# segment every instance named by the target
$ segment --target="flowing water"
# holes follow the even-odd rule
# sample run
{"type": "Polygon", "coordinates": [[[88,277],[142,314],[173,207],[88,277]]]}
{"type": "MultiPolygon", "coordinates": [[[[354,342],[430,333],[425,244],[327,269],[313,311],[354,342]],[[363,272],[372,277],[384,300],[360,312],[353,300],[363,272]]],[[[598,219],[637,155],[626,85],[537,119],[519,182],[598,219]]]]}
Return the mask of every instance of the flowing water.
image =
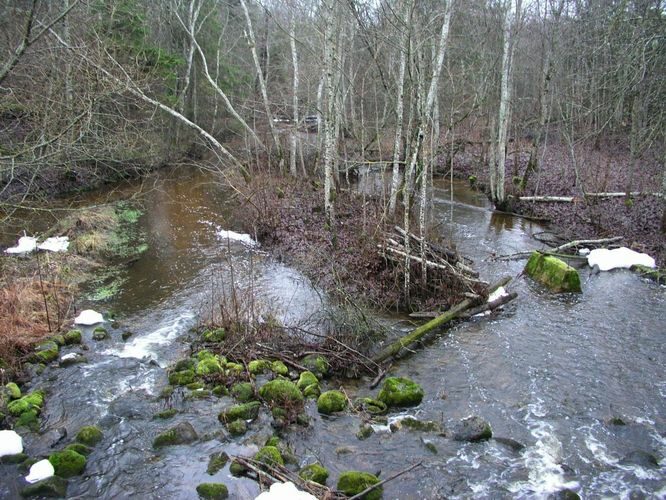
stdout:
{"type": "MultiPolygon", "coordinates": [[[[343,470],[381,471],[381,479],[420,461],[422,466],[385,484],[384,498],[544,498],[567,487],[585,498],[665,498],[666,412],[665,289],[625,271],[592,275],[582,268],[583,295],[552,295],[526,278],[517,279],[510,287],[520,295],[499,314],[462,323],[431,341],[427,346],[396,364],[393,374],[408,376],[423,385],[426,396],[419,407],[405,412],[449,426],[469,415],[479,415],[490,423],[497,439],[482,443],[459,443],[434,434],[405,430],[377,433],[360,442],[355,436],[361,421],[354,414],[322,419],[310,402],[311,426],[284,435],[303,463],[318,460],[331,470],[330,484],[343,470]],[[654,467],[636,452],[648,452],[663,464],[654,467]],[[627,425],[612,425],[611,418],[620,417],[627,425]]],[[[322,308],[320,296],[299,273],[242,244],[223,241],[217,234],[220,229],[235,229],[225,202],[228,195],[207,174],[164,172],[157,174],[154,189],[145,196],[147,211],[141,222],[151,249],[124,272],[120,294],[96,307],[117,311],[119,324],[111,328],[112,340],[101,343],[90,340],[91,330],[86,330],[88,364],[49,369],[33,382],[48,389],[41,434],[24,437],[30,456],[46,454],[68,440],[81,425],[99,424],[106,436],[90,457],[84,476],[70,479],[68,495],[74,498],[196,498],[195,486],[202,482],[226,482],[233,498],[252,498],[260,491],[255,482],[231,477],[226,467],[212,477],[205,472],[210,453],[250,454],[270,435],[269,418],[261,417],[243,439],[226,437],[216,416],[232,399],[187,400],[179,392],[167,403],[155,397],[167,383],[165,367],[188,352],[187,333],[209,309],[215,283],[235,281],[256,292],[259,301],[288,322],[309,320],[322,308]],[[152,450],[152,439],[159,432],[184,420],[192,423],[200,438],[193,444],[152,450]],[[181,411],[168,422],[151,418],[167,404],[181,411]],[[126,328],[135,333],[124,343],[119,337],[126,328]]],[[[472,258],[485,281],[520,273],[525,261],[493,261],[488,257],[538,248],[531,234],[544,229],[523,219],[493,214],[483,196],[455,183],[453,195],[444,181],[434,189],[435,217],[444,236],[453,239],[462,253],[472,258]]],[[[15,466],[1,466],[0,496],[14,498],[22,483],[15,466]]],[[[374,394],[363,380],[344,386],[350,395],[374,394]]],[[[397,335],[408,328],[405,322],[383,318],[397,335]]]]}

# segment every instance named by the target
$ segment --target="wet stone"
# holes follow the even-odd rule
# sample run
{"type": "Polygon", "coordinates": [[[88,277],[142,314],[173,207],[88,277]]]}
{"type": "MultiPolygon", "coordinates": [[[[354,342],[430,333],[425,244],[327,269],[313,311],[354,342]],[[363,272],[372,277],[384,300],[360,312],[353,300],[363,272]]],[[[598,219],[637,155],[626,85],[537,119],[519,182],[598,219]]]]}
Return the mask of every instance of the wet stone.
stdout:
{"type": "Polygon", "coordinates": [[[53,477],[45,479],[34,484],[26,486],[21,492],[21,496],[25,498],[39,497],[56,498],[62,498],[66,497],[67,487],[67,481],[61,477],[53,476],[53,477]]]}
{"type": "Polygon", "coordinates": [[[453,438],[458,441],[476,442],[490,439],[492,436],[492,431],[490,425],[483,418],[476,416],[471,416],[462,420],[455,425],[453,431],[453,438]]]}

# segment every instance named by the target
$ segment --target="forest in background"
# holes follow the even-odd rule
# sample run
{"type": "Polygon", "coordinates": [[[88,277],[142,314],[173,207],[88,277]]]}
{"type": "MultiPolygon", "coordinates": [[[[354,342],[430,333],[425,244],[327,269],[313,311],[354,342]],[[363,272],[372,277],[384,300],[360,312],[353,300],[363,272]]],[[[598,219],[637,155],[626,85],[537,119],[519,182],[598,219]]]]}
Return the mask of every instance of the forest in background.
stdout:
{"type": "Polygon", "coordinates": [[[663,1],[565,0],[438,1],[416,0],[301,0],[256,2],[248,0],[109,0],[16,0],[0,6],[0,65],[0,202],[6,211],[30,204],[36,198],[134,176],[168,163],[194,164],[226,173],[241,171],[246,179],[259,170],[294,176],[321,175],[322,193],[330,223],[334,222],[335,192],[340,176],[368,161],[394,172],[388,204],[391,213],[402,199],[407,230],[414,200],[420,198],[420,227],[429,215],[425,195],[434,171],[480,176],[497,207],[508,208],[511,195],[547,195],[613,192],[648,192],[663,196],[666,187],[665,108],[666,94],[666,17],[663,1]],[[541,181],[542,163],[556,166],[559,185],[541,181]]]}

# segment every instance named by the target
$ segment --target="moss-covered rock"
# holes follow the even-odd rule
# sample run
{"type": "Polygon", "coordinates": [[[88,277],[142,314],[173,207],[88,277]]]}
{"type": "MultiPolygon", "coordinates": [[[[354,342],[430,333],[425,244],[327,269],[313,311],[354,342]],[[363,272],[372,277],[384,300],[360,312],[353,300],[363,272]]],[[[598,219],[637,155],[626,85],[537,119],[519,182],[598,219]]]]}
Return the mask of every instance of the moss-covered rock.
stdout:
{"type": "Polygon", "coordinates": [[[304,389],[303,392],[304,397],[310,399],[316,399],[320,396],[321,392],[321,390],[319,384],[311,384],[304,389]]]}
{"type": "Polygon", "coordinates": [[[66,449],[52,454],[48,457],[49,462],[53,465],[55,474],[63,478],[68,478],[73,476],[82,474],[86,465],[86,457],[75,451],[70,449],[66,449]]]}
{"type": "Polygon", "coordinates": [[[255,454],[253,458],[257,461],[263,463],[267,465],[284,465],[284,460],[277,447],[271,446],[264,446],[255,454]]]}
{"type": "Polygon", "coordinates": [[[251,402],[235,405],[222,412],[218,417],[219,420],[224,423],[232,422],[239,419],[246,420],[252,420],[257,418],[261,403],[257,401],[253,401],[251,402]]]}
{"type": "Polygon", "coordinates": [[[215,357],[208,357],[199,361],[197,365],[196,371],[197,375],[203,376],[220,373],[224,370],[219,360],[215,357]]]}
{"type": "Polygon", "coordinates": [[[175,363],[175,364],[172,371],[175,372],[179,372],[188,370],[192,370],[193,371],[195,367],[195,363],[193,359],[189,358],[184,358],[186,359],[182,359],[175,363]]]}
{"type": "Polygon", "coordinates": [[[228,454],[224,452],[217,452],[210,455],[207,470],[208,475],[214,475],[218,472],[223,469],[226,464],[229,460],[228,454]]]}
{"type": "Polygon", "coordinates": [[[317,401],[317,408],[320,413],[328,415],[336,412],[343,411],[347,406],[347,399],[341,391],[334,390],[324,392],[320,395],[317,401]]]}
{"type": "Polygon", "coordinates": [[[356,433],[356,437],[360,440],[364,440],[371,436],[374,432],[374,431],[371,425],[367,424],[362,424],[359,429],[360,430],[356,433]]]}
{"type": "Polygon", "coordinates": [[[10,400],[14,400],[19,399],[22,397],[21,391],[17,384],[13,382],[10,382],[5,385],[5,391],[8,396],[10,400]]]}
{"type": "Polygon", "coordinates": [[[385,381],[377,399],[383,403],[388,407],[406,407],[418,405],[422,400],[424,395],[424,391],[418,384],[407,378],[399,377],[388,377],[385,381]]]}
{"type": "Polygon", "coordinates": [[[94,329],[92,335],[92,339],[98,341],[104,340],[108,338],[109,336],[108,331],[103,327],[99,326],[94,329]]]}
{"type": "Polygon", "coordinates": [[[183,422],[170,429],[157,435],[153,441],[153,447],[156,448],[173,445],[187,444],[195,441],[199,437],[190,423],[186,422],[183,422]]]}
{"type": "Polygon", "coordinates": [[[83,363],[87,363],[88,361],[86,357],[78,353],[70,353],[60,358],[59,366],[64,368],[76,364],[83,363]]]}
{"type": "Polygon", "coordinates": [[[260,396],[269,404],[279,406],[289,406],[302,403],[304,398],[302,393],[294,383],[288,380],[282,379],[275,379],[264,384],[259,391],[260,396]]]}
{"type": "Polygon", "coordinates": [[[79,329],[74,329],[69,331],[64,335],[65,344],[70,345],[76,344],[80,344],[82,340],[82,333],[79,329]]]}
{"type": "Polygon", "coordinates": [[[88,446],[94,446],[100,442],[103,438],[103,434],[100,428],[96,426],[83,426],[78,432],[76,436],[76,441],[80,443],[84,444],[88,446]]]}
{"type": "Polygon", "coordinates": [[[23,413],[32,410],[40,411],[44,403],[44,395],[43,391],[39,390],[28,394],[18,399],[11,402],[7,405],[7,409],[10,414],[14,416],[19,416],[23,413]]]}
{"type": "Polygon", "coordinates": [[[197,493],[201,499],[208,500],[222,500],[228,498],[228,489],[226,485],[222,483],[200,483],[196,488],[197,493]]]}
{"type": "Polygon", "coordinates": [[[20,464],[24,462],[29,459],[28,455],[21,453],[17,453],[19,454],[6,455],[0,456],[0,464],[20,464]]]}
{"type": "Polygon", "coordinates": [[[438,422],[425,420],[421,420],[412,417],[408,417],[401,420],[401,426],[408,429],[417,431],[430,432],[443,432],[442,426],[438,422]]]}
{"type": "Polygon", "coordinates": [[[218,329],[207,330],[202,336],[204,341],[214,343],[222,342],[225,339],[226,333],[224,328],[216,328],[218,329]]]}
{"type": "Polygon", "coordinates": [[[237,419],[227,424],[227,428],[229,432],[232,436],[239,436],[245,434],[247,431],[247,424],[245,420],[241,419],[237,419]]]}
{"type": "Polygon", "coordinates": [[[640,265],[633,265],[630,269],[638,274],[642,277],[656,282],[662,285],[666,285],[666,269],[656,269],[650,268],[646,266],[640,265]]]}
{"type": "Polygon", "coordinates": [[[271,371],[277,375],[282,376],[287,376],[289,372],[289,370],[285,363],[279,360],[278,360],[271,362],[271,371]]]}
{"type": "Polygon", "coordinates": [[[65,450],[71,450],[76,452],[84,456],[91,454],[93,450],[94,449],[81,443],[72,443],[65,447],[65,450]]]}
{"type": "Polygon", "coordinates": [[[245,369],[243,365],[236,363],[231,362],[227,363],[225,367],[226,369],[225,373],[230,376],[235,376],[239,375],[244,372],[245,369]]]}
{"type": "Polygon", "coordinates": [[[242,465],[236,461],[234,461],[236,460],[232,461],[229,468],[229,472],[235,477],[239,477],[244,475],[247,471],[247,469],[242,465]]]}
{"type": "Polygon", "coordinates": [[[320,382],[317,378],[311,371],[305,371],[300,374],[297,384],[297,386],[300,390],[304,390],[307,387],[313,384],[317,384],[320,382]]]}
{"type": "Polygon", "coordinates": [[[255,399],[255,395],[254,388],[252,384],[248,382],[239,382],[241,383],[234,384],[231,388],[231,395],[237,400],[242,403],[245,403],[255,399]]]}
{"type": "Polygon", "coordinates": [[[556,257],[545,255],[535,251],[531,256],[525,267],[525,273],[537,281],[545,285],[555,292],[574,292],[578,293],[582,292],[579,274],[575,269],[556,257]]]}
{"type": "Polygon", "coordinates": [[[169,373],[169,385],[179,385],[183,386],[195,382],[195,373],[191,369],[185,370],[169,373]]]}
{"type": "MultiPolygon", "coordinates": [[[[342,473],[339,477],[337,485],[337,489],[346,495],[353,496],[363,491],[369,487],[380,482],[376,476],[370,473],[354,471],[348,471],[342,473]]],[[[382,496],[383,490],[381,486],[380,486],[363,496],[364,500],[379,500],[382,496]]]]}
{"type": "Polygon", "coordinates": [[[354,408],[358,411],[363,411],[371,415],[384,415],[387,411],[387,407],[385,403],[373,398],[366,397],[362,398],[359,398],[354,401],[354,408]]]}
{"type": "Polygon", "coordinates": [[[204,389],[205,385],[204,383],[199,381],[195,381],[184,386],[191,391],[200,391],[198,390],[204,389]]]}
{"type": "Polygon", "coordinates": [[[255,375],[263,373],[270,371],[271,367],[270,361],[264,360],[254,360],[249,362],[248,366],[248,370],[250,374],[255,375]]]}
{"type": "Polygon", "coordinates": [[[35,352],[32,358],[34,362],[47,364],[54,360],[58,358],[59,352],[59,347],[57,343],[51,340],[39,343],[35,348],[35,352]]]}
{"type": "Polygon", "coordinates": [[[229,394],[229,390],[223,385],[216,385],[212,390],[212,392],[215,396],[220,397],[225,396],[229,394]]]}
{"type": "Polygon", "coordinates": [[[37,497],[44,498],[65,498],[67,494],[67,481],[60,477],[54,476],[27,486],[21,490],[21,496],[25,498],[37,497]]]}
{"type": "Polygon", "coordinates": [[[313,463],[302,468],[298,473],[299,477],[303,479],[308,481],[312,481],[320,484],[325,485],[329,475],[328,470],[318,463],[313,463]]]}
{"type": "Polygon", "coordinates": [[[156,419],[167,419],[171,418],[177,414],[178,412],[176,409],[172,408],[170,409],[164,410],[155,414],[154,417],[156,419]]]}
{"type": "Polygon", "coordinates": [[[454,426],[453,433],[453,438],[458,441],[462,441],[475,442],[489,440],[492,436],[492,432],[490,424],[480,417],[476,416],[470,416],[460,421],[454,426]]]}
{"type": "Polygon", "coordinates": [[[36,409],[32,409],[22,413],[18,418],[15,423],[15,427],[26,427],[34,431],[39,431],[39,420],[38,416],[39,414],[36,409]]]}
{"type": "Polygon", "coordinates": [[[305,356],[300,362],[307,370],[315,374],[318,378],[322,378],[326,376],[328,372],[329,368],[329,364],[325,357],[318,355],[313,354],[305,356]]]}

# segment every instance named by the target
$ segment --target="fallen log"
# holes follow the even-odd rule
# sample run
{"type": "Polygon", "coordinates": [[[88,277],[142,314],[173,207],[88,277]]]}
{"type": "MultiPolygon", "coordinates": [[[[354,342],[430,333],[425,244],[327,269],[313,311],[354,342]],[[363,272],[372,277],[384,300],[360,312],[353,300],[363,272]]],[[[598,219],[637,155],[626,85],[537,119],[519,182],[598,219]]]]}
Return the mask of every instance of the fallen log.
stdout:
{"type": "MultiPolygon", "coordinates": [[[[592,245],[597,246],[621,241],[624,237],[618,236],[609,238],[576,240],[563,244],[549,251],[542,251],[542,253],[560,258],[587,260],[587,257],[560,253],[571,248],[586,245],[592,245]]],[[[530,257],[534,251],[528,251],[526,252],[519,252],[514,254],[498,256],[493,260],[519,260],[530,257]]]]}
{"type": "Polygon", "coordinates": [[[507,295],[504,295],[498,298],[491,302],[486,303],[471,309],[460,314],[458,318],[461,319],[468,319],[476,315],[481,314],[489,310],[493,310],[509,302],[517,297],[517,293],[512,292],[507,295]]]}
{"type": "MultiPolygon", "coordinates": [[[[568,196],[522,196],[520,197],[514,197],[520,201],[531,202],[559,202],[570,203],[582,197],[568,196]]],[[[585,193],[584,197],[606,198],[621,197],[627,196],[627,192],[599,192],[597,193],[585,193]]],[[[660,198],[663,198],[662,193],[654,192],[643,193],[641,192],[630,192],[629,196],[633,197],[640,196],[652,196],[660,198]]]]}
{"type": "MultiPolygon", "coordinates": [[[[467,298],[459,303],[443,314],[422,325],[391,344],[377,354],[372,358],[375,363],[380,363],[391,357],[395,356],[403,349],[407,348],[418,341],[430,332],[457,318],[468,309],[478,304],[478,299],[467,298]]],[[[512,279],[508,276],[490,287],[489,293],[491,293],[500,287],[505,285],[512,279]]]]}

